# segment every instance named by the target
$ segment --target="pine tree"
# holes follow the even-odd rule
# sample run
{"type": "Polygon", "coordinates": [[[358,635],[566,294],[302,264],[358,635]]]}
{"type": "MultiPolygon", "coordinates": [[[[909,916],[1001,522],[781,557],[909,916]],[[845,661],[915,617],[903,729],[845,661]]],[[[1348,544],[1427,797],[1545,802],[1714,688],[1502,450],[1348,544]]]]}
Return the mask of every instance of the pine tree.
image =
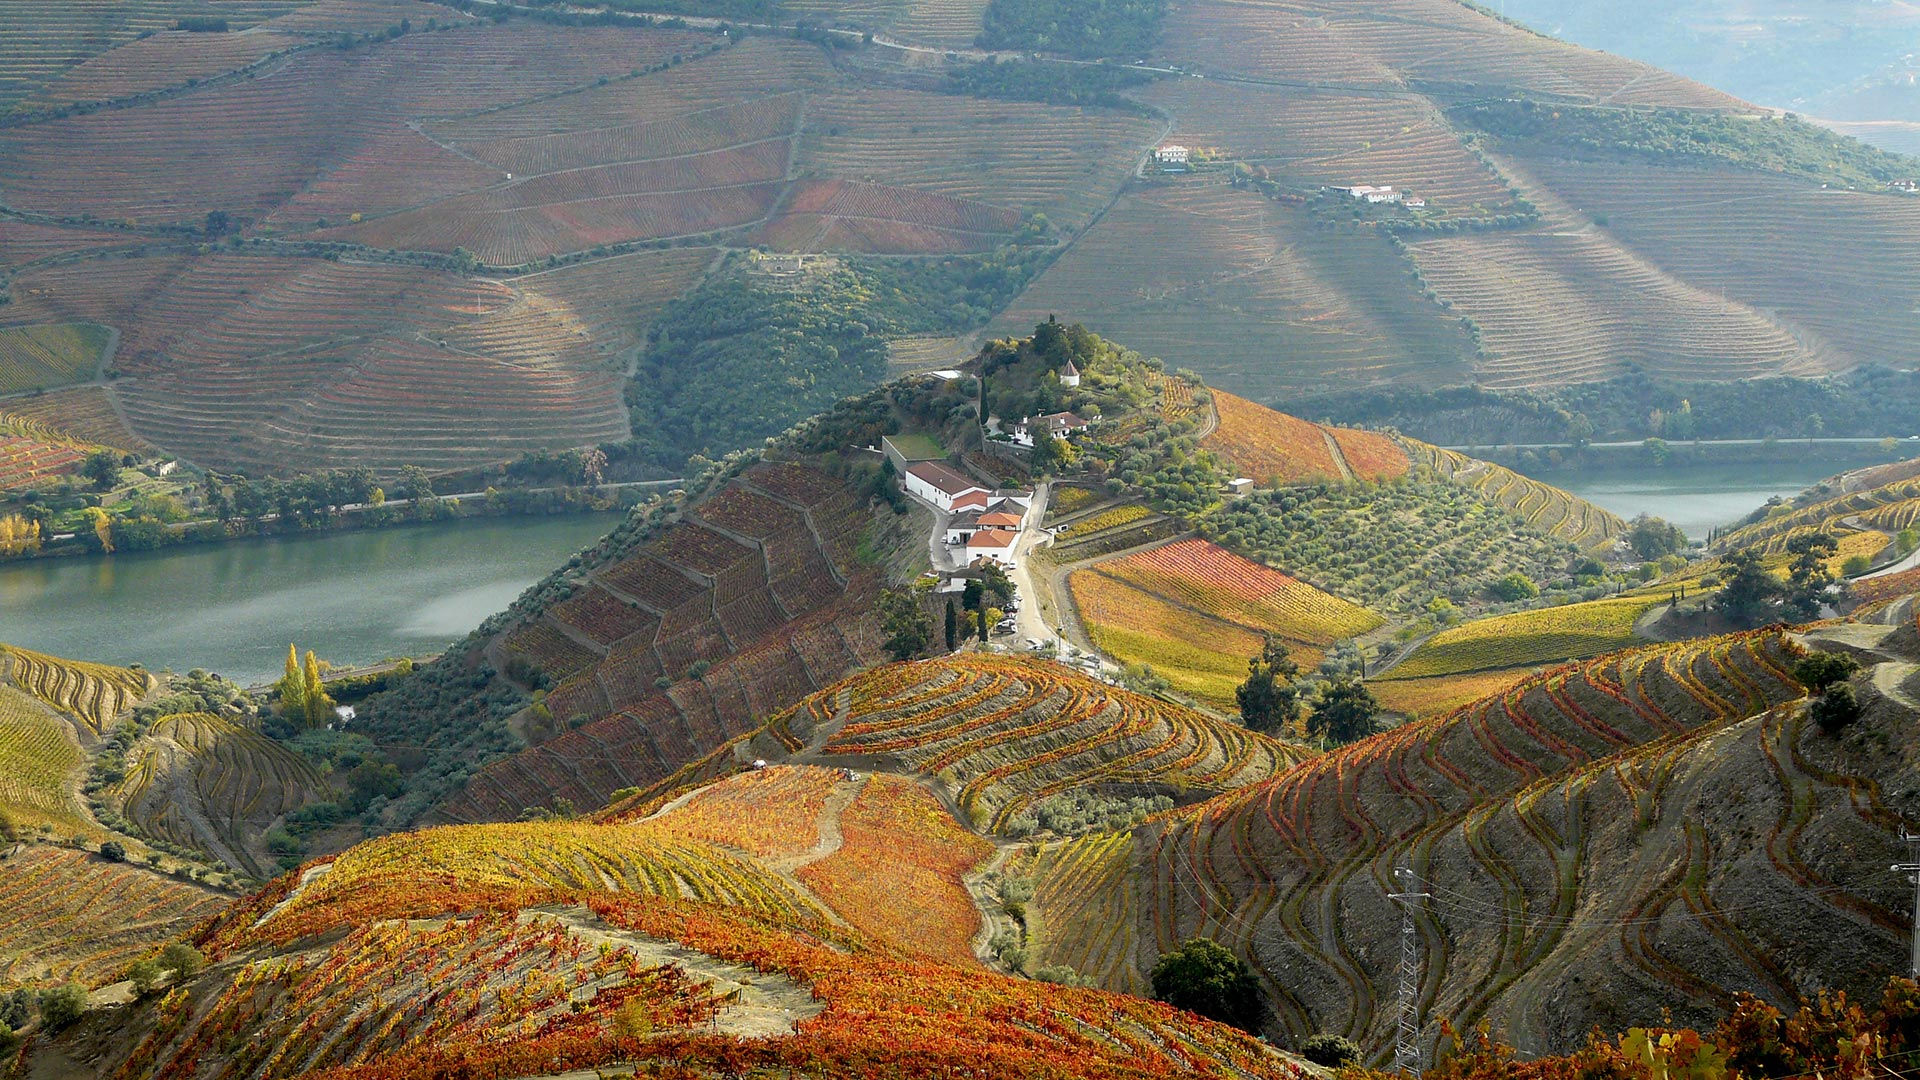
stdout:
{"type": "Polygon", "coordinates": [[[295,646],[290,642],[283,678],[275,685],[283,716],[306,720],[305,683],[295,646]]]}

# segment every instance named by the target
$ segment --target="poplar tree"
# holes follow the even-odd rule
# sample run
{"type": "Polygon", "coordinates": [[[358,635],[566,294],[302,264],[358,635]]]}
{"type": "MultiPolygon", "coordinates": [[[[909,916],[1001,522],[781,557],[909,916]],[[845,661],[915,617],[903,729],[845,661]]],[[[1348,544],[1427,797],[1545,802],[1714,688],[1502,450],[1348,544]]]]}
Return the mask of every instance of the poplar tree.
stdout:
{"type": "Polygon", "coordinates": [[[331,715],[334,703],[323,688],[318,660],[314,652],[310,650],[305,655],[303,696],[308,726],[316,728],[323,726],[331,715]]]}
{"type": "Polygon", "coordinates": [[[290,642],[285,665],[284,677],[275,685],[283,714],[289,718],[298,717],[304,720],[307,716],[306,701],[306,685],[295,646],[290,642]]]}

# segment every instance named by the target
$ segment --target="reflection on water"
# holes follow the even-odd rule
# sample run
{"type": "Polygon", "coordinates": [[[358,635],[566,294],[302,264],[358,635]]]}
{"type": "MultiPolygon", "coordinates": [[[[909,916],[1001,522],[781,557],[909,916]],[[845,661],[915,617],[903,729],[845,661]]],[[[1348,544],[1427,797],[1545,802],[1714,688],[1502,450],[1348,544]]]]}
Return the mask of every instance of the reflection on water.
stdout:
{"type": "Polygon", "coordinates": [[[1692,539],[1704,540],[1710,529],[1734,524],[1775,495],[1790,497],[1839,470],[1831,465],[1718,465],[1554,475],[1541,478],[1626,518],[1645,513],[1664,518],[1681,529],[1692,539]]]}
{"type": "Polygon", "coordinates": [[[443,524],[81,559],[51,559],[0,568],[0,641],[82,659],[173,668],[205,667],[247,684],[277,677],[290,640],[336,663],[362,663],[390,656],[438,651],[511,602],[520,592],[606,532],[618,520],[610,514],[443,524]]]}

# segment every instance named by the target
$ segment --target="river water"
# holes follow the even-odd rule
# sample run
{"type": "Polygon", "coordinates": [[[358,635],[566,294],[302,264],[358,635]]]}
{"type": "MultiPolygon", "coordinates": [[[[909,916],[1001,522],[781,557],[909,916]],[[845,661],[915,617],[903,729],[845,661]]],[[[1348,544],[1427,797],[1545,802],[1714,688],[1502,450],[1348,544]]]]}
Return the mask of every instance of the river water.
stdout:
{"type": "Polygon", "coordinates": [[[247,685],[279,677],[290,641],[338,665],[438,652],[616,525],[618,515],[594,514],[539,518],[491,519],[176,548],[127,555],[50,559],[0,567],[0,641],[76,659],[186,670],[201,666],[247,685]]]}
{"type": "Polygon", "coordinates": [[[1643,512],[1660,517],[1681,528],[1691,539],[1704,540],[1711,528],[1733,524],[1775,495],[1792,496],[1843,468],[1830,462],[1808,465],[1758,464],[1754,465],[1708,465],[1547,475],[1540,478],[1628,519],[1643,512]]]}

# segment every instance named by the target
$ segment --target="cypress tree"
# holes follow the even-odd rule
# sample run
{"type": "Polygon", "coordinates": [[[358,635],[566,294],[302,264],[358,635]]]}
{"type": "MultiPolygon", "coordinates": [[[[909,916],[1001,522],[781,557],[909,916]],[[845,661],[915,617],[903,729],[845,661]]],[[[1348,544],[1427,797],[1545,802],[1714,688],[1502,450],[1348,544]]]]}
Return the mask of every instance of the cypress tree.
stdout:
{"type": "Polygon", "coordinates": [[[958,637],[957,622],[957,613],[953,599],[949,597],[946,604],[944,631],[946,647],[951,652],[956,646],[958,637]]]}

